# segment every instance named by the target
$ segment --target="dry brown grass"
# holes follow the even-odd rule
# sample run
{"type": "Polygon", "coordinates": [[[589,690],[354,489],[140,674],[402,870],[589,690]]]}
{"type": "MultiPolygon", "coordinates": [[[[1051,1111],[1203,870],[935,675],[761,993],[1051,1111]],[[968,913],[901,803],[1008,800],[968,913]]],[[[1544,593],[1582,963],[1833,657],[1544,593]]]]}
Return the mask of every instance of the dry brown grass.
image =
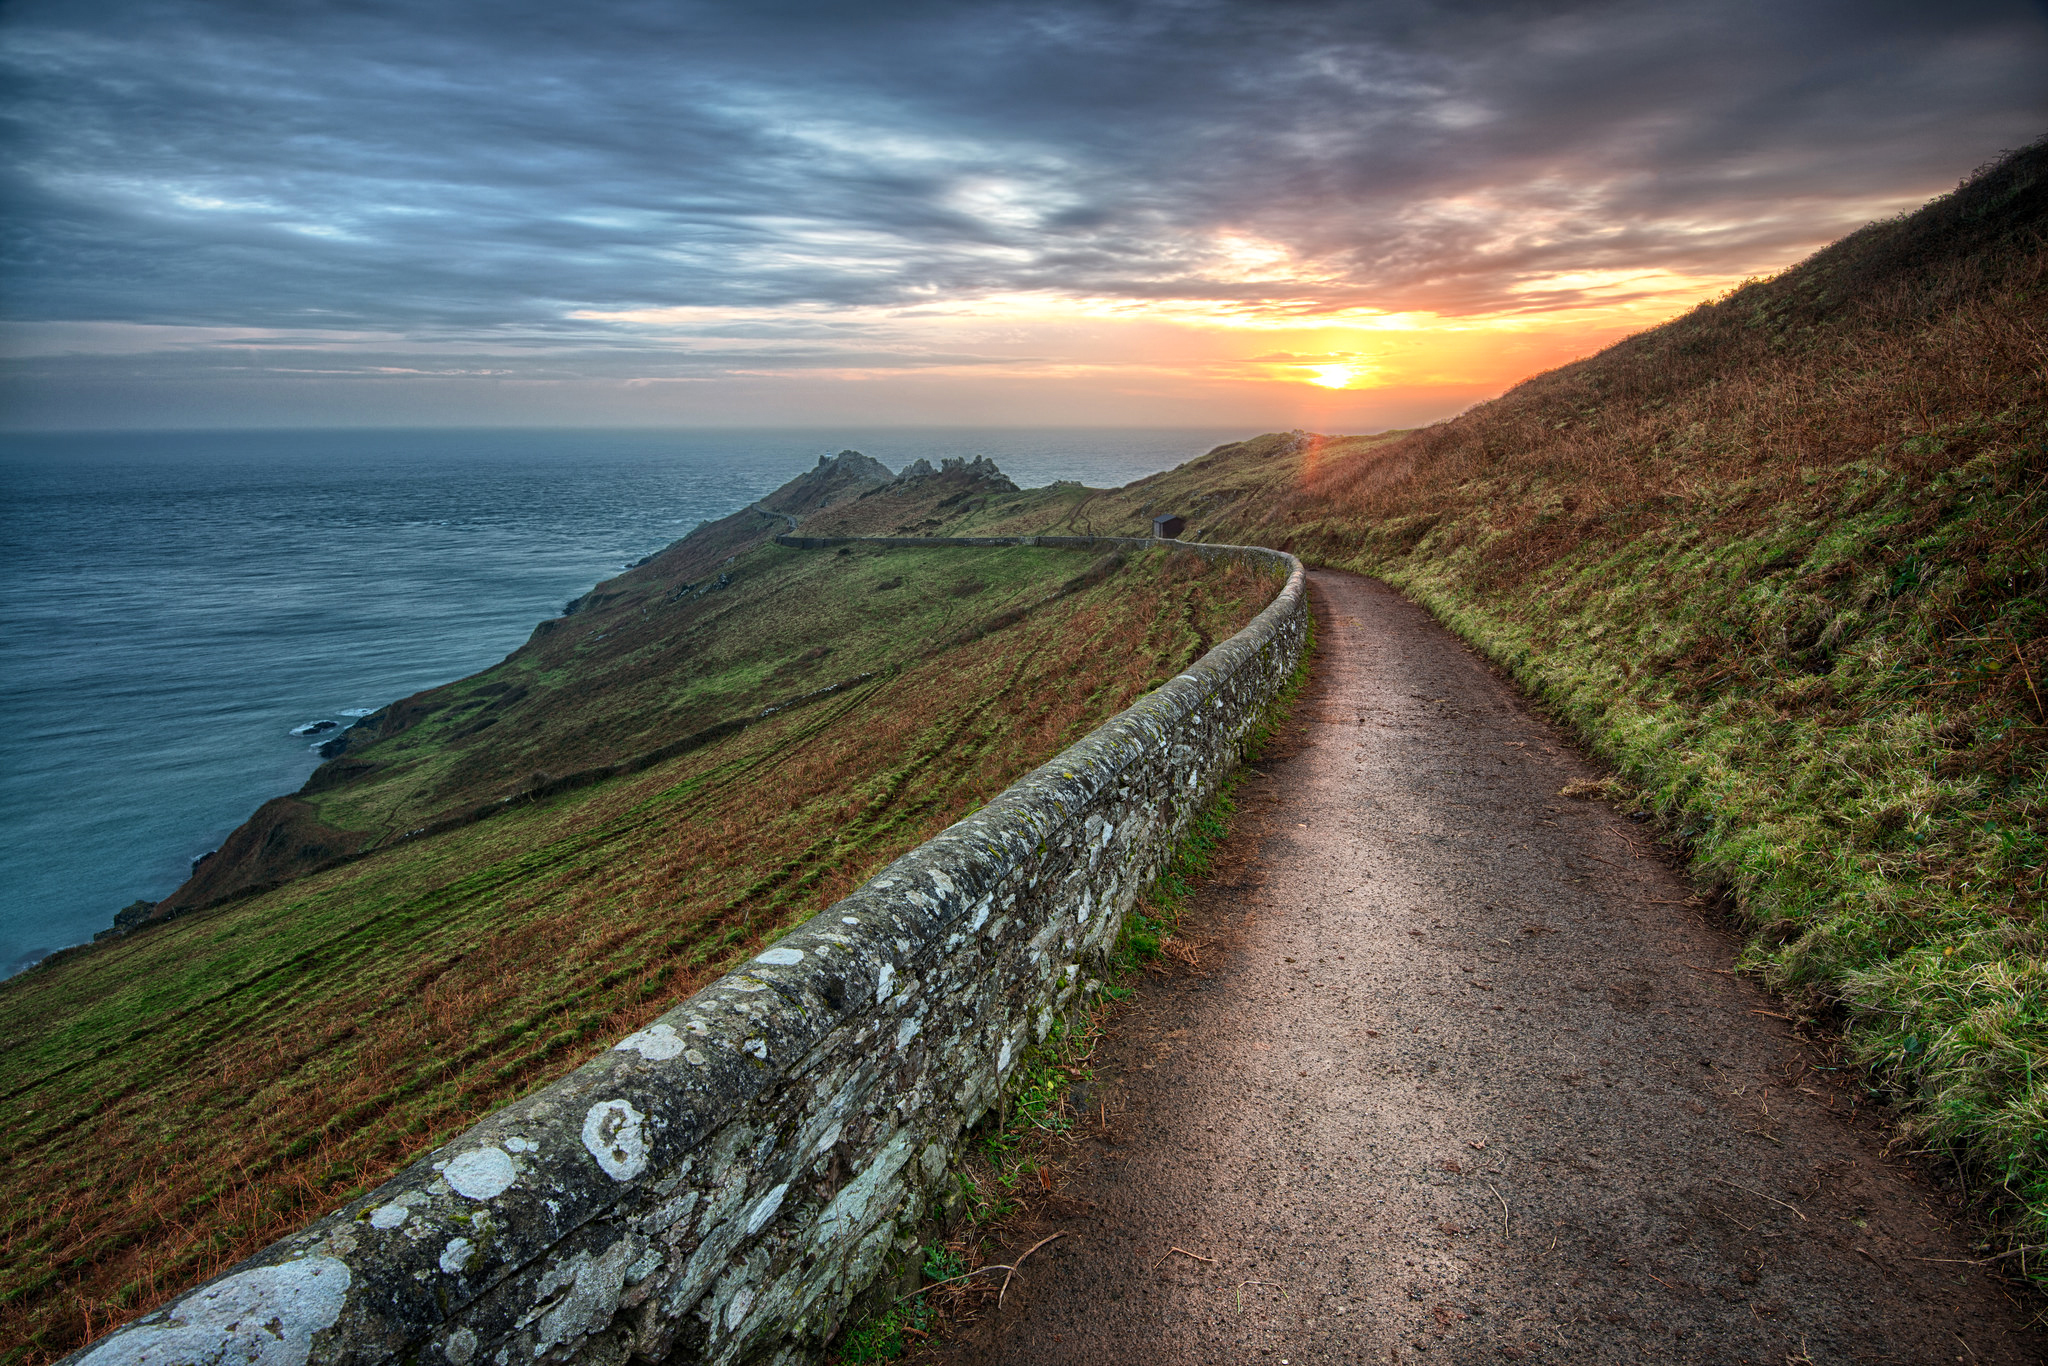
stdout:
{"type": "Polygon", "coordinates": [[[2011,438],[1986,418],[2038,402],[2048,346],[2039,300],[2048,282],[2048,258],[2032,249],[2004,261],[1998,295],[1969,299],[1936,319],[1923,318],[1924,292],[1946,293],[1984,270],[1982,261],[1950,262],[1918,291],[1897,284],[1842,306],[1825,335],[1800,338],[1756,286],[1594,358],[1536,378],[1472,416],[1368,448],[1319,438],[1304,459],[1298,487],[1254,519],[1261,529],[1341,519],[1316,542],[1349,558],[1366,538],[1392,551],[1419,542],[1448,517],[1459,522],[1460,545],[1484,541],[1485,586],[1512,587],[1587,542],[1693,520],[1711,504],[1714,530],[1754,529],[1774,512],[1795,480],[1816,515],[1838,509],[1855,466],[1881,451],[1896,472],[1921,482],[2011,438]],[[1735,500],[1727,491],[1754,480],[1735,500]]]}

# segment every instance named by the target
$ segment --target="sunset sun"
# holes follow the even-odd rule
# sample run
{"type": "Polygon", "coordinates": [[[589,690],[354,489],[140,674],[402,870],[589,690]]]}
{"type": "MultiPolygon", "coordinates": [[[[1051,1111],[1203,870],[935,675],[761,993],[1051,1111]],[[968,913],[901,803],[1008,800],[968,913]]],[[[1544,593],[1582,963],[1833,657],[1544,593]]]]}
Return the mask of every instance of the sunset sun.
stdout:
{"type": "Polygon", "coordinates": [[[1309,382],[1329,389],[1341,389],[1349,387],[1359,376],[1359,366],[1346,363],[1335,363],[1311,367],[1312,374],[1309,382]]]}

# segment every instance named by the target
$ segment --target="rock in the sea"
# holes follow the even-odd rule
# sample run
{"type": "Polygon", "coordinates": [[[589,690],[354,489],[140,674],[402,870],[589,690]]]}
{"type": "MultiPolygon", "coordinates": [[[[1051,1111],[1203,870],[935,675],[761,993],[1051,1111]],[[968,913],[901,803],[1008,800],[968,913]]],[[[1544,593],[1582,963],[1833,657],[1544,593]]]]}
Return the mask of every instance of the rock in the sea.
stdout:
{"type": "Polygon", "coordinates": [[[385,708],[343,714],[358,716],[357,720],[341,732],[314,748],[323,759],[334,759],[354,745],[374,742],[379,736],[380,724],[385,714],[385,708]]]}
{"type": "Polygon", "coordinates": [[[291,729],[290,734],[295,737],[302,737],[323,734],[340,728],[340,723],[329,718],[301,724],[291,729]]]}

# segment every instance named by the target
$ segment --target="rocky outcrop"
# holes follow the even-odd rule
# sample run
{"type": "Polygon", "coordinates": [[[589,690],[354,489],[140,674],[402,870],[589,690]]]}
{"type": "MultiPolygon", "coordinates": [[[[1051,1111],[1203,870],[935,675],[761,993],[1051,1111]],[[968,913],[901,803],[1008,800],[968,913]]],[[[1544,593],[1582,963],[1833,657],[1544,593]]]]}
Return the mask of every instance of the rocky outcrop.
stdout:
{"type": "Polygon", "coordinates": [[[957,481],[968,481],[982,486],[985,492],[1018,492],[1018,486],[1006,476],[995,462],[984,456],[976,455],[971,459],[956,457],[943,458],[936,471],[926,459],[921,458],[912,462],[893,482],[898,485],[912,485],[936,478],[950,477],[957,481]]]}
{"type": "Polygon", "coordinates": [[[890,471],[879,462],[857,451],[844,449],[834,457],[819,457],[818,465],[761,500],[759,505],[771,511],[802,517],[856,497],[869,489],[887,485],[892,479],[890,471]]]}
{"type": "Polygon", "coordinates": [[[382,728],[390,709],[383,708],[362,717],[337,735],[318,746],[316,752],[324,759],[334,759],[351,749],[369,744],[382,737],[382,728]]]}
{"type": "Polygon", "coordinates": [[[138,899],[116,913],[111,927],[95,934],[94,943],[126,935],[151,919],[153,910],[158,903],[142,899],[138,899]]]}
{"type": "Polygon", "coordinates": [[[884,465],[857,451],[843,450],[835,456],[819,458],[818,464],[750,506],[724,518],[699,524],[687,537],[640,561],[630,570],[565,603],[563,616],[586,615],[628,600],[655,584],[671,594],[684,587],[693,589],[712,576],[706,572],[813,514],[889,486],[893,477],[884,465]]]}

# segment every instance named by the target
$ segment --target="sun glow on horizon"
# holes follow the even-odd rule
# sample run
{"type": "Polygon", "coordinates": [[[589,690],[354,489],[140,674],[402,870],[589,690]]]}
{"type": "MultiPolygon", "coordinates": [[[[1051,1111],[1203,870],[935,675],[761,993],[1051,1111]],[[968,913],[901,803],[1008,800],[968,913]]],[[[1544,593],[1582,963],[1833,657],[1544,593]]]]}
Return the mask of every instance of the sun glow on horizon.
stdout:
{"type": "Polygon", "coordinates": [[[1167,299],[1040,290],[865,304],[694,305],[568,310],[552,325],[502,330],[482,344],[466,329],[411,333],[316,328],[230,329],[90,323],[0,324],[0,355],[23,358],[83,351],[109,355],[219,349],[242,375],[255,354],[261,371],[289,378],[331,373],[445,386],[482,380],[501,385],[493,405],[528,377],[552,391],[581,387],[606,414],[745,425],[767,408],[813,420],[933,421],[935,416],[1027,422],[1050,410],[1077,422],[1200,421],[1334,431],[1417,425],[1454,412],[1679,312],[1735,283],[1718,279],[1676,281],[1667,292],[1608,294],[1609,278],[1580,273],[1493,309],[1374,308],[1349,299],[1318,301],[1304,292],[1167,299]]]}

